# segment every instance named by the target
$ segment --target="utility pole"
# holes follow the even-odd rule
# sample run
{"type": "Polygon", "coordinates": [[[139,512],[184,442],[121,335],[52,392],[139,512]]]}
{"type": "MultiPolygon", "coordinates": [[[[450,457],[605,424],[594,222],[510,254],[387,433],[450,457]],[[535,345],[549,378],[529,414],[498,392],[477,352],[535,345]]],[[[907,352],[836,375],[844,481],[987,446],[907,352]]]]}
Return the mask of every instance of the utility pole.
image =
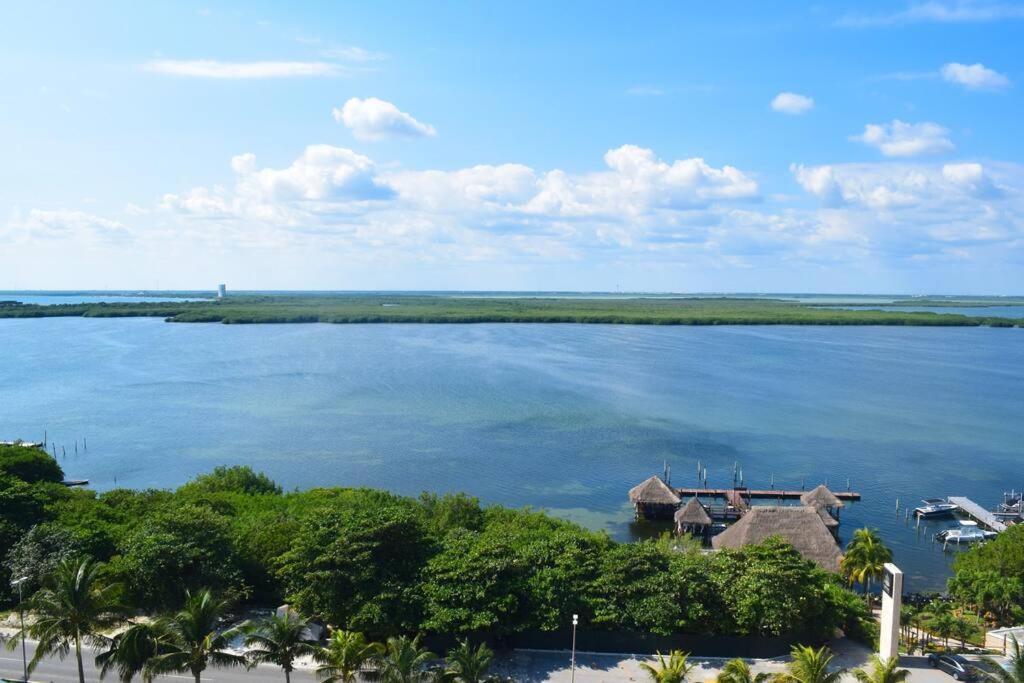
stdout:
{"type": "MultiPolygon", "coordinates": [[[[574,683],[575,677],[575,659],[576,637],[576,633],[578,621],[578,615],[573,613],[572,622],[573,627],[572,638],[571,672],[571,679],[570,683],[574,683]]],[[[26,680],[27,682],[27,675],[26,680]]]]}

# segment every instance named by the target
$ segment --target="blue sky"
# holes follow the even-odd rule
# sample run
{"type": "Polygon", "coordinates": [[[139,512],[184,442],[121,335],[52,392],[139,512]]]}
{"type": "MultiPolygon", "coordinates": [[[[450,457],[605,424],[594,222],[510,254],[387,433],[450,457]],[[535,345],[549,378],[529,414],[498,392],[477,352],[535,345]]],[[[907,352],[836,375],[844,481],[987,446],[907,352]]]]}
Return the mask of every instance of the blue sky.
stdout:
{"type": "Polygon", "coordinates": [[[1024,280],[1024,144],[1021,133],[1024,3],[935,1],[920,3],[503,3],[34,3],[6,8],[0,37],[0,251],[8,265],[0,273],[0,288],[199,288],[224,280],[235,288],[922,292],[1021,293],[1024,280]]]}

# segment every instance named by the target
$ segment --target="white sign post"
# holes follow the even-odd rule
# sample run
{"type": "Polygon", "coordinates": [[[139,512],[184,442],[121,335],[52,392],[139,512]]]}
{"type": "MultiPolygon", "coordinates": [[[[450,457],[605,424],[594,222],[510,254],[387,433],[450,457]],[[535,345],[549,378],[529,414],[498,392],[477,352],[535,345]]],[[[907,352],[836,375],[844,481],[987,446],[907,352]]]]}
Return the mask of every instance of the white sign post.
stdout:
{"type": "Polygon", "coordinates": [[[901,601],[903,585],[903,572],[892,563],[885,563],[882,580],[882,605],[879,656],[884,662],[893,657],[899,658],[899,645],[901,601]]]}

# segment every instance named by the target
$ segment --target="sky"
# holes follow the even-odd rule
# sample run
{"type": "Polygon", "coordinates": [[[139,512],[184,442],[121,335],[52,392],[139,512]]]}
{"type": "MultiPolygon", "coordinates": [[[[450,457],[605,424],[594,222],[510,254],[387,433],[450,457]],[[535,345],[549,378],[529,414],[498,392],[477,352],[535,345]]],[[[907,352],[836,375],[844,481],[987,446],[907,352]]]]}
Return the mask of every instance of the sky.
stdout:
{"type": "Polygon", "coordinates": [[[970,0],[828,3],[564,2],[54,2],[6,3],[0,43],[0,289],[208,289],[223,281],[235,289],[361,289],[1024,294],[1024,2],[970,0]]]}

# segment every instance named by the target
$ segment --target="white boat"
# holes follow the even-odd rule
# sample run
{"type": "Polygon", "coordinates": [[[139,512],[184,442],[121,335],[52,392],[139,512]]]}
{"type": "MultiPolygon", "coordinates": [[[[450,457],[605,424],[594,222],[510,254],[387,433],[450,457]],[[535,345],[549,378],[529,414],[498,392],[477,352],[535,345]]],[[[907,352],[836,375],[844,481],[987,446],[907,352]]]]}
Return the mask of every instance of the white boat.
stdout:
{"type": "Polygon", "coordinates": [[[952,514],[958,507],[954,504],[950,503],[945,499],[937,499],[925,499],[922,501],[923,505],[914,509],[914,514],[919,517],[933,517],[944,516],[952,514]]]}
{"type": "Polygon", "coordinates": [[[972,521],[960,521],[958,527],[945,530],[936,534],[936,539],[946,543],[972,543],[986,540],[994,537],[998,534],[993,531],[987,531],[980,528],[976,522],[972,521]]]}

